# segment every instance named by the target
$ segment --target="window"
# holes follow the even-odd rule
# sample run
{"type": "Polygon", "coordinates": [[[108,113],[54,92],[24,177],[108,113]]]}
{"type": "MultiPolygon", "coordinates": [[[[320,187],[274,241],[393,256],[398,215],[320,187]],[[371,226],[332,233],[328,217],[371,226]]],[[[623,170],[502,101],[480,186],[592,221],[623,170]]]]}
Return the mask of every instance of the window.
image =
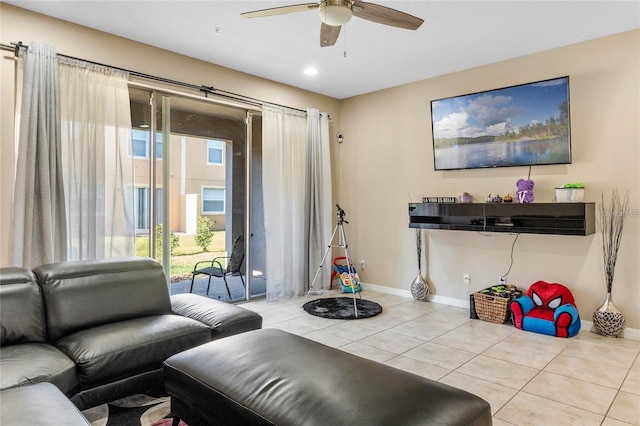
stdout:
{"type": "Polygon", "coordinates": [[[202,214],[223,214],[225,211],[225,188],[218,188],[202,187],[202,214]]]}
{"type": "Polygon", "coordinates": [[[133,155],[137,157],[148,158],[148,149],[147,151],[148,144],[148,133],[137,130],[132,130],[132,145],[133,155]]]}
{"type": "Polygon", "coordinates": [[[224,142],[219,140],[207,140],[207,160],[208,164],[219,165],[223,165],[224,153],[224,142]]]}
{"type": "Polygon", "coordinates": [[[161,133],[157,133],[156,136],[156,159],[160,160],[162,159],[163,151],[163,144],[162,139],[163,135],[161,133]]]}
{"type": "MultiPolygon", "coordinates": [[[[135,218],[136,230],[141,231],[145,231],[149,229],[149,187],[137,187],[135,190],[135,218]]],[[[162,202],[163,192],[161,188],[156,188],[156,205],[157,223],[163,223],[163,217],[162,202]]]]}
{"type": "MultiPolygon", "coordinates": [[[[141,158],[149,158],[150,154],[150,132],[136,129],[132,129],[132,152],[134,157],[141,158]]],[[[162,133],[156,133],[156,159],[162,159],[162,133]]]]}
{"type": "Polygon", "coordinates": [[[137,230],[148,230],[148,192],[149,188],[139,187],[135,189],[135,222],[137,230]]]}

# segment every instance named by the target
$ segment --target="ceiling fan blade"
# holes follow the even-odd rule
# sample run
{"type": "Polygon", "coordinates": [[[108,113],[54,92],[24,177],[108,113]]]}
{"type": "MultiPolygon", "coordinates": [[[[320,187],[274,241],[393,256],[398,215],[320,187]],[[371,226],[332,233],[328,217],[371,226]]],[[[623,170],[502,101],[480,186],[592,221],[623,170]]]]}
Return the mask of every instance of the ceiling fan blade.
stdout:
{"type": "Polygon", "coordinates": [[[299,4],[266,9],[247,12],[240,14],[246,18],[251,18],[271,16],[305,11],[307,10],[320,8],[318,3],[306,3],[304,4],[299,4]]]}
{"type": "Polygon", "coordinates": [[[320,43],[321,47],[326,47],[335,45],[336,42],[341,30],[341,26],[332,26],[322,23],[321,26],[320,39],[320,43]]]}
{"type": "Polygon", "coordinates": [[[405,29],[414,30],[420,27],[424,20],[409,14],[383,6],[367,2],[357,1],[353,5],[353,15],[359,18],[378,23],[405,29]]]}

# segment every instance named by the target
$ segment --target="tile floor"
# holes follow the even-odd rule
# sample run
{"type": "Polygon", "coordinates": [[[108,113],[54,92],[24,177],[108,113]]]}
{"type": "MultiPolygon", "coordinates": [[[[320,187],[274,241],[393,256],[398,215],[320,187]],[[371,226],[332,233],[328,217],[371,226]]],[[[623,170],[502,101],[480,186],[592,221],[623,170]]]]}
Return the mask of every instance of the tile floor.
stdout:
{"type": "MultiPolygon", "coordinates": [[[[383,307],[383,312],[376,317],[358,320],[330,320],[309,315],[301,307],[303,298],[275,302],[253,301],[240,305],[263,315],[263,328],[278,328],[354,354],[463,389],[482,397],[491,404],[494,425],[640,425],[640,340],[606,338],[587,331],[571,339],[558,338],[517,330],[509,323],[501,325],[470,319],[468,309],[449,306],[365,290],[362,294],[363,298],[377,302],[383,307]]],[[[319,297],[340,297],[336,290],[319,297]]],[[[309,296],[311,301],[319,296],[309,296]]]]}

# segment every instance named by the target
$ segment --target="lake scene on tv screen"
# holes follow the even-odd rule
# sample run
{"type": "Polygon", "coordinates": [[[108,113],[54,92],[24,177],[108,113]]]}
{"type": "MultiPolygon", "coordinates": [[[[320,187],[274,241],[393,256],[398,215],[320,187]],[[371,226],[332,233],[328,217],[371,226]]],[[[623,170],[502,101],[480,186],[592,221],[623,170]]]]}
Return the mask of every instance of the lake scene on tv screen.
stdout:
{"type": "Polygon", "coordinates": [[[444,170],[558,164],[571,164],[569,97],[569,77],[555,79],[431,101],[433,140],[435,170],[444,170]]]}

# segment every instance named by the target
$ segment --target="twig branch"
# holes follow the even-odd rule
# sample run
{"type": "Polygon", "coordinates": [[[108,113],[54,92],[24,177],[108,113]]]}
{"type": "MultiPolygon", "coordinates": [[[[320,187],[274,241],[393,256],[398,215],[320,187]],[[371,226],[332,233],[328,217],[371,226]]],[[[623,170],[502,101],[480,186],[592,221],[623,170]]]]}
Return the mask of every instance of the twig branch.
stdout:
{"type": "Polygon", "coordinates": [[[605,204],[604,194],[602,194],[602,201],[599,210],[598,224],[602,234],[602,246],[603,264],[607,288],[607,292],[611,292],[616,264],[624,227],[625,218],[628,211],[628,191],[622,199],[616,190],[613,191],[608,207],[605,204]]]}

